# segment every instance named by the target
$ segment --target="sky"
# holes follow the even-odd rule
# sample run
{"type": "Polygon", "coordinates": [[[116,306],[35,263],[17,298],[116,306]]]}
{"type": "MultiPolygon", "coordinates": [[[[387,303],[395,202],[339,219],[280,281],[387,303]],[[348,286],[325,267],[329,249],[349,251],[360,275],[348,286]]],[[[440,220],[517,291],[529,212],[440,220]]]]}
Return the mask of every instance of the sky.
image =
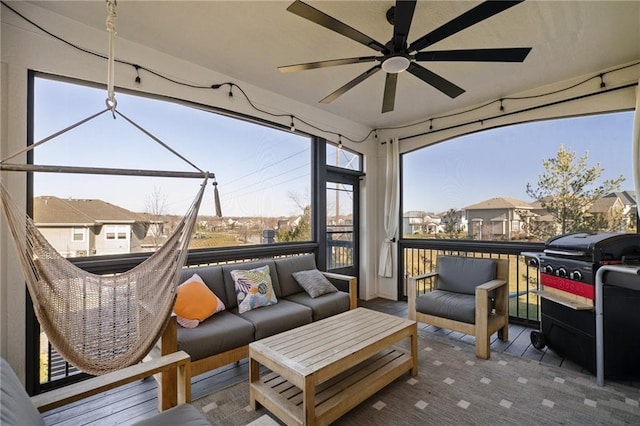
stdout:
{"type": "MultiPolygon", "coordinates": [[[[126,116],[202,170],[214,173],[218,183],[224,216],[291,216],[301,214],[299,206],[310,203],[310,138],[172,103],[116,93],[117,110],[126,116]]],[[[110,111],[90,121],[72,129],[34,149],[34,164],[178,171],[198,171],[120,117],[114,118],[110,111]]],[[[160,193],[160,199],[166,201],[164,213],[181,215],[185,213],[198,192],[202,179],[160,178],[43,173],[35,173],[34,192],[36,196],[47,195],[73,199],[97,198],[136,212],[147,211],[154,193],[160,193]]],[[[35,142],[39,141],[105,108],[106,90],[89,88],[42,78],[36,78],[36,93],[35,142]]],[[[213,186],[208,185],[200,211],[200,215],[214,215],[213,186]]]]}
{"type": "Polygon", "coordinates": [[[626,178],[621,187],[622,190],[634,190],[632,152],[633,111],[565,119],[541,121],[483,131],[448,141],[404,155],[403,160],[403,211],[417,210],[436,213],[444,212],[452,208],[459,209],[496,197],[509,197],[528,202],[534,201],[526,193],[527,182],[537,189],[538,176],[545,172],[542,160],[555,157],[561,144],[566,150],[576,152],[576,158],[588,153],[588,167],[595,166],[598,162],[603,170],[600,181],[604,179],[614,179],[622,175],[626,178]]]}
{"type": "MultiPolygon", "coordinates": [[[[590,166],[599,163],[604,171],[601,179],[627,177],[621,189],[633,190],[631,133],[633,125],[633,112],[622,112],[584,117],[536,122],[478,132],[403,155],[403,211],[416,210],[439,213],[452,208],[459,209],[491,198],[505,196],[532,202],[525,192],[527,183],[536,186],[538,176],[545,171],[541,160],[554,157],[560,145],[581,155],[588,153],[590,166]]],[[[116,93],[117,109],[201,169],[215,173],[218,182],[224,216],[293,216],[301,213],[300,205],[310,204],[310,140],[306,137],[168,102],[116,93]]],[[[115,118],[108,112],[34,149],[35,164],[188,171],[196,170],[119,117],[115,118]]],[[[186,212],[198,190],[201,179],[191,179],[35,173],[34,195],[51,195],[63,198],[97,198],[136,212],[148,211],[153,193],[159,193],[165,204],[163,213],[181,215],[186,212]]],[[[36,78],[35,140],[39,141],[105,108],[106,91],[42,78],[36,78]]],[[[209,185],[200,211],[200,215],[214,215],[213,187],[209,185]]]]}

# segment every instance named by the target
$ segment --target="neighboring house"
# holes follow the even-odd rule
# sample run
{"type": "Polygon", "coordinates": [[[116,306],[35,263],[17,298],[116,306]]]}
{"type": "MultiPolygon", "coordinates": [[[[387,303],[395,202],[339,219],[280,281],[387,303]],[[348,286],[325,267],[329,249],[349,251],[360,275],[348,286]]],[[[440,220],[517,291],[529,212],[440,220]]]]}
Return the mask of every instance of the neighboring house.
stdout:
{"type": "Polygon", "coordinates": [[[143,251],[142,246],[142,241],[147,234],[149,224],[142,215],[103,201],[94,199],[63,199],[52,196],[42,196],[34,198],[34,222],[39,230],[54,248],[65,257],[117,254],[143,251]]]}
{"type": "Polygon", "coordinates": [[[496,197],[464,208],[468,225],[468,233],[473,239],[506,240],[516,239],[519,236],[523,236],[526,232],[526,221],[534,207],[531,204],[524,201],[518,200],[508,197],[496,197]]]}
{"type": "Polygon", "coordinates": [[[402,230],[403,234],[407,235],[420,234],[423,218],[427,213],[423,211],[408,211],[403,213],[402,224],[402,230]]]}
{"type": "Polygon", "coordinates": [[[622,213],[625,218],[625,225],[627,228],[631,227],[635,227],[637,223],[637,215],[638,213],[636,201],[636,191],[621,191],[619,192],[614,192],[607,195],[603,198],[615,198],[619,199],[623,206],[622,213]]]}
{"type": "Polygon", "coordinates": [[[607,223],[610,230],[620,231],[624,231],[627,223],[624,214],[625,207],[621,199],[616,196],[605,196],[605,197],[595,200],[589,209],[589,213],[594,216],[602,217],[603,223],[607,223]]]}
{"type": "MultiPolygon", "coordinates": [[[[634,229],[637,222],[637,208],[635,200],[635,191],[623,191],[619,192],[613,192],[597,200],[588,208],[587,212],[594,216],[601,216],[603,225],[606,229],[624,232],[630,229],[634,229]]],[[[548,228],[555,227],[555,233],[561,233],[560,224],[556,223],[556,218],[547,211],[542,205],[545,199],[532,202],[533,209],[531,212],[535,217],[535,221],[539,223],[548,223],[548,228]]],[[[553,229],[548,232],[554,234],[553,229]]]]}
{"type": "Polygon", "coordinates": [[[442,224],[442,218],[434,213],[429,213],[422,211],[408,211],[403,214],[403,234],[435,234],[443,231],[442,224]]]}
{"type": "Polygon", "coordinates": [[[464,209],[459,209],[454,211],[453,215],[449,215],[449,211],[440,213],[439,215],[442,219],[441,220],[442,224],[441,228],[443,233],[447,228],[448,222],[453,222],[452,229],[453,227],[453,232],[460,233],[467,232],[468,228],[468,224],[466,216],[466,213],[464,209]]]}

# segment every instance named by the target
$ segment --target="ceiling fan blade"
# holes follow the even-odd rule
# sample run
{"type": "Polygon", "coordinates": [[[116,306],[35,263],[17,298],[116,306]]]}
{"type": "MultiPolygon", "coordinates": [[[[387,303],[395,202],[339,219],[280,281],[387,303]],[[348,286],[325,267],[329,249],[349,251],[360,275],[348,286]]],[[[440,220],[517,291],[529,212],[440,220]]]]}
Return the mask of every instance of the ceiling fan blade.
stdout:
{"type": "Polygon", "coordinates": [[[359,63],[370,62],[377,60],[377,57],[373,56],[365,57],[350,58],[331,60],[308,63],[299,64],[283,66],[277,68],[282,72],[292,72],[299,71],[322,68],[344,65],[359,63]]]}
{"type": "Polygon", "coordinates": [[[411,1],[397,0],[396,2],[394,16],[394,33],[393,37],[394,47],[397,52],[404,49],[407,44],[407,40],[416,4],[416,1],[411,1]]]}
{"type": "Polygon", "coordinates": [[[301,1],[295,0],[286,10],[342,35],[367,46],[377,51],[382,52],[385,48],[383,44],[375,40],[353,28],[318,10],[301,1]]]}
{"type": "Polygon", "coordinates": [[[413,62],[412,62],[407,70],[412,74],[447,95],[453,99],[465,92],[465,90],[427,69],[413,62]]]}
{"type": "Polygon", "coordinates": [[[381,69],[381,65],[376,65],[358,76],[357,77],[338,89],[318,102],[327,104],[332,102],[340,96],[345,93],[371,76],[377,72],[381,69]]]}
{"type": "Polygon", "coordinates": [[[385,82],[383,102],[382,109],[382,113],[390,112],[394,110],[396,90],[397,80],[398,73],[387,73],[385,82]]]}
{"type": "Polygon", "coordinates": [[[505,1],[486,1],[473,8],[431,32],[411,43],[408,50],[411,52],[421,50],[439,41],[452,35],[477,23],[501,12],[520,3],[525,0],[505,1]]]}
{"type": "Polygon", "coordinates": [[[456,50],[417,52],[415,55],[415,61],[462,61],[485,62],[523,62],[531,50],[531,48],[497,48],[495,49],[478,49],[456,50]]]}

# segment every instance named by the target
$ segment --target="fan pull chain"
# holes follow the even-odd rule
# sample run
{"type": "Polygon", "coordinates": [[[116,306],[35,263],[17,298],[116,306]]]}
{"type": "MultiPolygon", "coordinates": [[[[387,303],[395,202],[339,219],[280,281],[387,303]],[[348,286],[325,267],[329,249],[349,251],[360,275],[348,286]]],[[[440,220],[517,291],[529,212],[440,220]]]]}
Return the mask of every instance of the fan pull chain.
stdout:
{"type": "Polygon", "coordinates": [[[115,111],[117,104],[115,97],[114,80],[115,47],[116,25],[116,0],[106,0],[107,4],[108,14],[106,21],[106,28],[109,33],[109,45],[107,79],[107,97],[106,101],[107,107],[112,111],[115,120],[115,111]]]}

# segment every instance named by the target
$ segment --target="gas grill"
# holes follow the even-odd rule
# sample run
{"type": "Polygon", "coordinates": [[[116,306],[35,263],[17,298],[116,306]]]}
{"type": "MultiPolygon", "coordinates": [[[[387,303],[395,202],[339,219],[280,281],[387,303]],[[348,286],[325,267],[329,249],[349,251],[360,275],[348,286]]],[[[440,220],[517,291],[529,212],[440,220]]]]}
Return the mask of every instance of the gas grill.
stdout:
{"type": "MultiPolygon", "coordinates": [[[[544,252],[535,255],[539,267],[541,330],[531,332],[531,341],[534,347],[541,349],[547,346],[559,355],[577,364],[593,374],[596,370],[596,319],[594,307],[597,269],[605,265],[640,265],[640,235],[619,233],[570,233],[549,239],[546,243],[544,252]]],[[[640,278],[623,273],[606,272],[603,289],[604,314],[604,329],[605,373],[607,378],[640,378],[640,364],[636,361],[640,355],[640,340],[634,337],[640,334],[640,278]]]]}

